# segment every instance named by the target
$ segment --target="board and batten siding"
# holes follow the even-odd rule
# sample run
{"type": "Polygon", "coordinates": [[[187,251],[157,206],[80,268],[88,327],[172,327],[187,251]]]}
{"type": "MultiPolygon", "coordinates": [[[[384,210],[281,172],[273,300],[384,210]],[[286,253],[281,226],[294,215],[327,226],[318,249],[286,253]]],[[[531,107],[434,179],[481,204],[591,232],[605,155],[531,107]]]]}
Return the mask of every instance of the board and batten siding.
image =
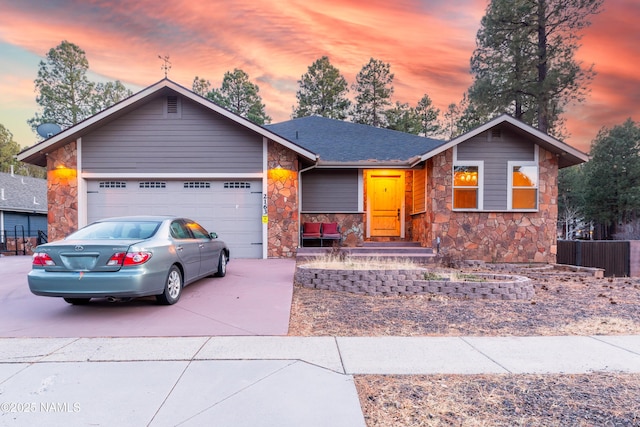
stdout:
{"type": "Polygon", "coordinates": [[[413,170],[412,193],[412,209],[411,213],[416,214],[421,213],[426,211],[426,169],[422,168],[413,170]]]}
{"type": "Polygon", "coordinates": [[[224,173],[262,173],[263,150],[262,137],[229,120],[183,97],[178,97],[178,114],[167,114],[167,96],[162,96],[152,100],[145,105],[82,137],[82,172],[99,173],[224,173]]]}
{"type": "Polygon", "coordinates": [[[508,176],[508,161],[535,161],[535,144],[520,137],[515,133],[502,129],[497,133],[494,129],[479,135],[457,146],[457,156],[456,161],[460,162],[469,161],[484,161],[484,191],[483,210],[507,210],[508,176]]]}
{"type": "Polygon", "coordinates": [[[315,213],[335,213],[358,212],[359,187],[358,182],[359,170],[332,169],[313,169],[302,174],[301,188],[302,194],[302,212],[315,213]]]}

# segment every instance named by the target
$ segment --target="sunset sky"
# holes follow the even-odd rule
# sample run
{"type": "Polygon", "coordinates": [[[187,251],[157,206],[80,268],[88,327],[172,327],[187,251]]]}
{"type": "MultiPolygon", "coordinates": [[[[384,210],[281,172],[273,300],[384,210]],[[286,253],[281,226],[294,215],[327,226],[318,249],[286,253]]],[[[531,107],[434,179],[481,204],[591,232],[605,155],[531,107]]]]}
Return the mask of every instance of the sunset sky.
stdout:
{"type": "MultiPolygon", "coordinates": [[[[31,146],[38,139],[26,123],[38,110],[34,85],[39,63],[50,49],[67,40],[84,49],[89,63],[90,79],[96,81],[119,80],[135,92],[162,79],[164,75],[158,55],[169,55],[171,63],[170,79],[190,89],[195,76],[204,77],[217,87],[226,71],[241,68],[259,88],[268,113],[275,123],[290,119],[299,79],[316,59],[326,54],[351,85],[355,76],[371,57],[390,63],[395,76],[393,100],[415,105],[425,92],[443,112],[451,102],[458,102],[472,81],[468,63],[475,47],[475,37],[489,0],[327,0],[232,0],[176,0],[169,2],[153,0],[122,1],[112,0],[0,0],[0,122],[14,134],[14,139],[22,146],[31,146]]],[[[620,124],[629,117],[640,121],[640,2],[636,0],[606,0],[602,13],[592,18],[592,26],[585,31],[578,59],[587,64],[595,64],[596,75],[586,102],[569,107],[566,116],[570,137],[565,141],[586,153],[600,128],[620,124]]]]}

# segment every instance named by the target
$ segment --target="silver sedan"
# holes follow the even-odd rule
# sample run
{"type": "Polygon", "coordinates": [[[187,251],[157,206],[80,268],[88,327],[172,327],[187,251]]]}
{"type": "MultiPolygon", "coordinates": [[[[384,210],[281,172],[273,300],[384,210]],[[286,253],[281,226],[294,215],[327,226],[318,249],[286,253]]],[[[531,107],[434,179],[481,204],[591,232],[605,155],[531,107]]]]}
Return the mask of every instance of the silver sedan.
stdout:
{"type": "Polygon", "coordinates": [[[69,304],[86,304],[93,298],[107,298],[112,301],[154,295],[159,303],[167,305],[176,303],[180,298],[183,287],[207,276],[225,277],[230,249],[213,233],[209,233],[198,223],[184,218],[160,216],[135,216],[105,219],[91,224],[71,234],[62,240],[38,246],[33,256],[32,270],[28,274],[28,282],[31,292],[36,295],[64,298],[69,304]]]}

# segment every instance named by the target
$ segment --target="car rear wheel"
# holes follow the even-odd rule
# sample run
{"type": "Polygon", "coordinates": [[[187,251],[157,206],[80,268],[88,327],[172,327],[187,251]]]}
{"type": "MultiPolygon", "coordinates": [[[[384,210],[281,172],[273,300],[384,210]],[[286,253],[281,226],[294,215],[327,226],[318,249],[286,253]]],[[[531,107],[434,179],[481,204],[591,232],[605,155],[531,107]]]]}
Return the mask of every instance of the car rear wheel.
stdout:
{"type": "Polygon", "coordinates": [[[217,277],[223,277],[226,275],[226,271],[227,259],[224,251],[222,251],[219,258],[218,269],[216,274],[214,275],[217,277]]]}
{"type": "Polygon", "coordinates": [[[173,265],[170,269],[165,282],[164,292],[162,294],[156,295],[156,300],[161,304],[166,305],[170,305],[175,303],[179,300],[182,290],[183,285],[181,272],[177,266],[173,265]]]}
{"type": "Polygon", "coordinates": [[[64,298],[64,301],[70,304],[75,305],[85,305],[89,303],[90,299],[91,298],[64,298]]]}

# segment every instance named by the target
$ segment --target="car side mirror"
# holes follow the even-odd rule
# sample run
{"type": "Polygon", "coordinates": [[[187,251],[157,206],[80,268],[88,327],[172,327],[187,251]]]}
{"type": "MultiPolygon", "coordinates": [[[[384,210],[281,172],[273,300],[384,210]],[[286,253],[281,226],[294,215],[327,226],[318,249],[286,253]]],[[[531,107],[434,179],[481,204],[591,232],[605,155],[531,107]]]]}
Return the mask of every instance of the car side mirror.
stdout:
{"type": "Polygon", "coordinates": [[[218,237],[217,233],[213,232],[209,233],[210,238],[213,239],[217,239],[218,237]]]}

